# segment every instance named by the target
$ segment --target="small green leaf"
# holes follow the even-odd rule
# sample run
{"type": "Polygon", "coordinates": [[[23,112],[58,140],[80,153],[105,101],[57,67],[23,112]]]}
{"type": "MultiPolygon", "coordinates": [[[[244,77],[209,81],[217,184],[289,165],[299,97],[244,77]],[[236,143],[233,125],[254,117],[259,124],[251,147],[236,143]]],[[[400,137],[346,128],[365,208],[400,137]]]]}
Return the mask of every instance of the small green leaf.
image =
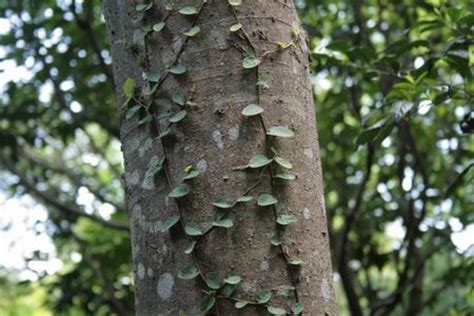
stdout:
{"type": "Polygon", "coordinates": [[[137,105],[132,107],[126,112],[125,117],[127,120],[131,118],[139,111],[141,106],[137,105]]]}
{"type": "Polygon", "coordinates": [[[182,183],[177,186],[169,193],[168,197],[175,198],[179,198],[183,197],[189,193],[190,191],[189,187],[186,184],[182,183]]]}
{"type": "Polygon", "coordinates": [[[222,219],[215,222],[213,222],[213,226],[225,228],[229,228],[233,226],[233,221],[230,219],[222,219]]]}
{"type": "Polygon", "coordinates": [[[236,302],[234,306],[235,306],[236,309],[241,309],[245,307],[245,306],[249,304],[249,302],[248,301],[244,301],[240,300],[236,302]]]}
{"type": "Polygon", "coordinates": [[[246,195],[239,197],[237,200],[237,202],[241,203],[244,202],[248,202],[252,200],[254,198],[250,196],[244,196],[246,195]]]}
{"type": "Polygon", "coordinates": [[[267,135],[279,137],[285,137],[283,138],[293,137],[295,133],[294,132],[293,130],[285,126],[272,126],[274,127],[270,127],[267,132],[267,135]]]}
{"type": "Polygon", "coordinates": [[[213,308],[215,304],[216,300],[215,296],[213,294],[209,294],[211,295],[208,295],[201,301],[200,306],[200,310],[205,314],[213,308]]]}
{"type": "Polygon", "coordinates": [[[285,309],[279,307],[269,306],[268,305],[267,310],[268,312],[273,315],[286,315],[287,313],[285,309]]]}
{"type": "Polygon", "coordinates": [[[230,297],[235,291],[235,286],[230,284],[226,284],[223,288],[222,291],[224,296],[226,297],[230,297]]]}
{"type": "Polygon", "coordinates": [[[303,305],[300,303],[295,303],[291,308],[292,311],[294,315],[298,315],[302,313],[303,309],[303,305]]]}
{"type": "Polygon", "coordinates": [[[151,82],[159,82],[159,81],[161,77],[159,73],[154,72],[150,72],[146,74],[146,79],[151,82]]]}
{"type": "Polygon", "coordinates": [[[293,167],[291,163],[291,162],[284,158],[276,156],[277,157],[274,157],[275,162],[279,164],[281,166],[287,169],[292,169],[293,167]]]}
{"type": "Polygon", "coordinates": [[[294,180],[296,179],[296,175],[292,173],[287,172],[286,170],[283,170],[279,172],[275,175],[275,178],[277,178],[285,180],[294,180]]]}
{"type": "Polygon", "coordinates": [[[194,249],[195,246],[197,242],[195,241],[193,241],[185,248],[184,253],[187,254],[191,254],[194,249]]]}
{"type": "Polygon", "coordinates": [[[206,283],[209,288],[215,290],[217,290],[221,288],[223,284],[222,283],[216,275],[211,274],[206,277],[206,283]]]}
{"type": "Polygon", "coordinates": [[[159,22],[153,25],[153,31],[158,32],[160,32],[165,26],[165,22],[159,22]]]}
{"type": "Polygon", "coordinates": [[[201,227],[199,224],[192,222],[185,226],[185,233],[189,236],[199,236],[203,234],[203,232],[201,227]]]}
{"type": "Polygon", "coordinates": [[[169,118],[169,122],[173,123],[177,123],[184,119],[186,116],[187,115],[187,111],[185,110],[181,110],[174,114],[169,118]]]}
{"type": "Polygon", "coordinates": [[[225,197],[218,197],[213,200],[212,205],[213,205],[218,208],[227,209],[232,207],[234,205],[228,201],[225,197]]]}
{"type": "Polygon", "coordinates": [[[186,71],[187,70],[185,65],[181,64],[174,64],[169,70],[169,72],[176,75],[180,75],[185,73],[186,71]]]}
{"type": "Polygon", "coordinates": [[[257,203],[258,206],[263,206],[261,207],[273,205],[278,203],[278,201],[273,195],[265,193],[263,193],[258,196],[257,203]]]}
{"type": "Polygon", "coordinates": [[[160,157],[156,155],[154,155],[150,160],[147,171],[145,173],[145,179],[147,179],[153,177],[162,169],[164,161],[165,161],[165,157],[163,156],[160,157]]]}
{"type": "Polygon", "coordinates": [[[148,123],[152,121],[152,116],[150,115],[148,115],[146,116],[138,122],[138,125],[142,125],[146,123],[148,123]]]}
{"type": "Polygon", "coordinates": [[[196,170],[191,170],[190,172],[185,175],[184,180],[187,180],[192,179],[198,176],[199,176],[200,172],[196,170]]]}
{"type": "Polygon", "coordinates": [[[262,74],[264,75],[261,75],[257,82],[257,86],[261,86],[264,89],[268,89],[269,87],[270,78],[269,77],[267,74],[262,74]]]}
{"type": "Polygon", "coordinates": [[[239,284],[241,281],[241,277],[237,275],[232,275],[230,276],[225,279],[224,278],[224,282],[228,284],[235,285],[239,284]]]}
{"type": "Polygon", "coordinates": [[[253,168],[260,168],[271,163],[273,160],[263,155],[259,154],[260,155],[253,156],[250,160],[248,164],[248,167],[253,168]]]}
{"type": "Polygon", "coordinates": [[[165,232],[169,230],[172,227],[179,222],[180,218],[180,216],[178,215],[172,215],[166,219],[160,226],[159,229],[160,232],[165,232]]]}
{"type": "Polygon", "coordinates": [[[192,6],[183,6],[178,12],[183,15],[193,15],[197,14],[197,10],[196,7],[192,6]]]}
{"type": "Polygon", "coordinates": [[[304,264],[304,262],[301,258],[297,257],[290,257],[288,261],[288,262],[290,265],[294,265],[299,266],[304,264]]]}
{"type": "Polygon", "coordinates": [[[177,104],[183,106],[184,106],[186,102],[186,98],[183,92],[181,91],[177,91],[173,93],[172,97],[172,101],[177,104]]]}
{"type": "Polygon", "coordinates": [[[282,245],[281,239],[280,241],[277,237],[273,237],[270,241],[270,242],[272,245],[277,247],[278,246],[282,245]]]}
{"type": "Polygon", "coordinates": [[[151,3],[145,3],[137,4],[135,8],[136,8],[136,11],[146,11],[150,9],[153,5],[153,2],[149,2],[151,3]]]}
{"type": "Polygon", "coordinates": [[[246,69],[251,69],[257,67],[260,63],[261,61],[257,58],[254,56],[249,56],[245,58],[244,57],[242,64],[243,68],[246,69]]]}
{"type": "Polygon", "coordinates": [[[247,116],[253,116],[258,115],[264,112],[264,109],[259,106],[255,104],[249,104],[251,105],[247,105],[242,111],[242,115],[247,116]]]}
{"type": "Polygon", "coordinates": [[[229,32],[236,32],[242,28],[242,24],[238,23],[233,25],[232,25],[229,30],[231,31],[229,32]]]}
{"type": "Polygon", "coordinates": [[[268,302],[271,298],[272,297],[272,293],[269,291],[261,291],[257,292],[255,297],[258,304],[264,304],[268,302]]]}
{"type": "Polygon", "coordinates": [[[242,4],[242,0],[228,0],[228,1],[231,6],[238,6],[242,4]]]}
{"type": "Polygon", "coordinates": [[[171,133],[171,129],[168,127],[164,130],[163,130],[157,138],[160,139],[164,137],[165,137],[171,133]]]}
{"type": "Polygon", "coordinates": [[[188,266],[183,269],[177,274],[178,278],[185,280],[188,280],[193,279],[197,276],[199,275],[199,271],[195,266],[191,265],[189,266],[188,266]]]}
{"type": "Polygon", "coordinates": [[[133,97],[134,87],[134,80],[131,78],[127,78],[125,82],[124,81],[123,90],[124,94],[126,98],[131,98],[133,97]]]}
{"type": "Polygon", "coordinates": [[[199,26],[195,26],[193,27],[187,31],[183,33],[185,35],[189,37],[193,37],[199,33],[200,32],[200,28],[199,26]]]}
{"type": "Polygon", "coordinates": [[[297,219],[295,215],[291,214],[280,214],[277,219],[277,223],[284,226],[287,225],[289,225],[293,223],[297,222],[297,219]]]}

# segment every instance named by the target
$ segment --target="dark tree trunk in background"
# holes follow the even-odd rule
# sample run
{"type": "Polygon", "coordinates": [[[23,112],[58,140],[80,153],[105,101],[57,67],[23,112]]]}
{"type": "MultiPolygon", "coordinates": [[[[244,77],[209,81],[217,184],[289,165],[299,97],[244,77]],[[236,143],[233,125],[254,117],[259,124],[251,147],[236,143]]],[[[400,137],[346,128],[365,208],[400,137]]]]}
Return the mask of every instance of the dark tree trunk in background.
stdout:
{"type": "Polygon", "coordinates": [[[132,1],[109,1],[104,1],[104,13],[107,21],[113,53],[117,101],[121,112],[121,136],[126,169],[127,204],[130,214],[136,290],[136,311],[138,315],[198,315],[201,308],[209,307],[209,315],[265,315],[268,306],[283,308],[289,313],[298,301],[303,305],[305,315],[337,314],[333,295],[330,257],[313,100],[308,69],[308,49],[292,0],[244,0],[241,5],[232,6],[225,0],[209,0],[204,4],[198,1],[176,1],[174,7],[166,6],[165,1],[156,1],[151,8],[139,7],[132,1]],[[291,161],[296,179],[289,181],[273,177],[285,169],[274,162],[261,168],[243,168],[253,156],[260,154],[272,157],[275,153],[291,161]],[[189,165],[201,174],[185,182],[190,193],[181,198],[167,197],[171,190],[182,183],[189,165]],[[126,98],[122,88],[128,78],[133,78],[136,90],[129,107],[143,104],[137,114],[122,107],[126,98]],[[231,286],[212,291],[219,286],[212,281],[214,275],[221,281],[232,274],[242,277],[229,298],[225,293],[231,286]],[[272,295],[269,302],[237,309],[233,306],[238,299],[256,302],[255,293],[268,290],[272,295]],[[265,135],[271,126],[287,126],[295,131],[294,137],[285,138],[265,135]],[[245,193],[254,200],[226,208],[225,202],[216,207],[211,204],[218,196],[234,202],[245,193]],[[160,138],[169,125],[167,114],[184,110],[188,113],[183,120],[170,125],[170,135],[160,138]],[[190,264],[199,269],[197,276],[190,281],[178,277],[179,272],[190,264]],[[240,112],[249,104],[257,104],[265,110],[261,115],[245,116],[240,112]],[[279,202],[270,206],[257,206],[257,200],[263,193],[272,194],[279,202]],[[143,75],[157,72],[162,76],[152,98],[147,98],[147,93],[157,80],[143,75]],[[212,222],[223,218],[232,220],[232,228],[212,227],[212,222]],[[181,220],[169,230],[161,223],[179,214],[181,220]],[[190,230],[185,234],[184,226],[192,227],[194,222],[199,224],[203,235],[195,236],[190,230]],[[163,30],[147,32],[145,24],[153,25],[165,21],[163,30]],[[192,37],[182,34],[195,26],[199,26],[201,31],[192,37]],[[191,254],[183,253],[193,240],[198,242],[191,254]],[[283,246],[273,245],[269,240],[278,236],[283,246]],[[150,168],[155,161],[158,172],[150,177],[150,168]],[[231,32],[230,27],[239,23],[243,26],[239,31],[231,32]],[[177,63],[186,66],[185,74],[178,67],[168,70],[177,63]],[[268,74],[268,87],[256,84],[258,80],[265,81],[268,74]],[[159,162],[162,157],[166,158],[161,171],[159,162]],[[262,61],[259,65],[248,55],[262,61]],[[305,262],[300,266],[297,257],[305,262]],[[280,226],[275,222],[280,215],[280,226]],[[211,282],[204,283],[211,276],[211,282]]]}

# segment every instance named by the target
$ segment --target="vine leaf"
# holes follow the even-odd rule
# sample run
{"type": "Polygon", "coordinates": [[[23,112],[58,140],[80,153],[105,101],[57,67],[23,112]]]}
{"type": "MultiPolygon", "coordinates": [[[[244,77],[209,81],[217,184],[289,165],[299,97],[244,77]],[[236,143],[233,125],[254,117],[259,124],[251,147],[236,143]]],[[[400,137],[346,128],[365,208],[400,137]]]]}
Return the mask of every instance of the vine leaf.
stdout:
{"type": "Polygon", "coordinates": [[[242,115],[247,116],[253,116],[258,115],[264,112],[264,109],[259,106],[255,104],[249,104],[241,111],[242,115]]]}
{"type": "Polygon", "coordinates": [[[238,6],[242,4],[242,0],[228,0],[229,4],[233,6],[238,6]]]}
{"type": "Polygon", "coordinates": [[[171,133],[171,129],[168,127],[164,130],[163,130],[157,138],[160,139],[164,137],[165,137],[171,133]]]}
{"type": "Polygon", "coordinates": [[[183,34],[189,37],[193,37],[199,33],[200,32],[200,28],[199,26],[195,26],[193,27],[187,31],[186,30],[183,34]]]}
{"type": "Polygon", "coordinates": [[[177,91],[173,93],[172,97],[172,101],[177,104],[183,106],[184,106],[186,102],[186,98],[183,92],[181,91],[177,91]]]}
{"type": "Polygon", "coordinates": [[[232,285],[236,285],[240,283],[241,281],[241,277],[237,275],[232,275],[223,280],[226,283],[232,285]]]}
{"type": "Polygon", "coordinates": [[[159,226],[159,231],[161,232],[165,232],[169,230],[172,227],[179,222],[180,218],[180,216],[178,215],[172,215],[166,219],[165,222],[161,223],[159,226]]]}
{"type": "Polygon", "coordinates": [[[206,277],[206,283],[209,288],[215,290],[217,290],[221,288],[223,284],[222,283],[219,278],[215,275],[211,274],[206,277]]]}
{"type": "Polygon", "coordinates": [[[277,237],[273,237],[270,241],[270,243],[274,246],[278,247],[278,246],[282,245],[281,239],[280,241],[277,237]]]}
{"type": "Polygon", "coordinates": [[[245,58],[244,57],[242,64],[243,68],[246,69],[251,69],[257,67],[261,62],[259,59],[254,56],[249,56],[245,58]]]}
{"type": "Polygon", "coordinates": [[[302,313],[303,309],[303,305],[300,303],[295,303],[291,308],[292,311],[294,315],[298,315],[302,313]]]}
{"type": "Polygon", "coordinates": [[[270,78],[269,77],[267,74],[262,74],[264,75],[261,75],[257,82],[257,86],[261,86],[264,89],[268,89],[269,87],[270,78]]]}
{"type": "Polygon", "coordinates": [[[186,184],[182,183],[177,186],[169,193],[168,197],[175,198],[179,198],[183,197],[189,193],[190,191],[189,187],[186,184]]]}
{"type": "Polygon", "coordinates": [[[125,117],[127,120],[131,118],[139,111],[140,107],[139,105],[136,105],[132,107],[128,110],[127,111],[125,115],[125,117]]]}
{"type": "Polygon", "coordinates": [[[191,265],[184,268],[177,274],[178,278],[185,280],[189,280],[193,279],[199,275],[199,271],[198,270],[194,265],[191,265]]]}
{"type": "Polygon", "coordinates": [[[298,221],[295,215],[291,214],[280,214],[277,219],[277,223],[283,226],[289,225],[298,221]]]}
{"type": "Polygon", "coordinates": [[[151,82],[159,82],[160,78],[161,77],[159,73],[155,72],[150,72],[146,74],[146,79],[151,82]]]}
{"type": "Polygon", "coordinates": [[[153,2],[149,2],[151,3],[145,3],[137,4],[135,8],[137,12],[138,11],[146,11],[152,8],[153,4],[153,2]]]}
{"type": "Polygon", "coordinates": [[[222,290],[225,297],[229,297],[233,294],[235,290],[235,286],[230,284],[226,284],[223,288],[222,290]]]}
{"type": "Polygon", "coordinates": [[[277,156],[275,157],[274,158],[275,162],[277,163],[284,168],[288,169],[292,169],[293,167],[290,161],[284,158],[277,156]]]}
{"type": "Polygon", "coordinates": [[[191,254],[194,249],[195,246],[197,242],[195,241],[193,241],[185,248],[184,253],[187,254],[191,254]]]}
{"type": "Polygon", "coordinates": [[[268,306],[267,309],[268,312],[273,315],[287,315],[287,313],[285,309],[278,307],[272,306],[268,306]]]}
{"type": "Polygon", "coordinates": [[[201,227],[199,224],[192,222],[185,226],[185,233],[189,236],[199,236],[203,234],[203,232],[201,227]]]}
{"type": "Polygon", "coordinates": [[[169,72],[176,75],[180,75],[185,73],[186,71],[187,70],[185,65],[181,64],[174,64],[169,70],[169,72]]]}
{"type": "Polygon", "coordinates": [[[286,138],[293,137],[295,133],[294,132],[293,130],[285,126],[272,126],[274,127],[270,127],[267,132],[267,135],[278,137],[282,137],[286,138]]]}
{"type": "Polygon", "coordinates": [[[198,176],[199,176],[200,172],[196,170],[192,170],[188,172],[183,179],[185,180],[189,180],[194,178],[198,176]]]}
{"type": "Polygon", "coordinates": [[[215,298],[214,294],[209,294],[201,301],[200,305],[200,309],[203,314],[207,314],[207,312],[211,310],[214,306],[216,302],[216,298],[215,298]]]}
{"type": "Polygon", "coordinates": [[[215,222],[213,222],[213,226],[225,228],[229,228],[233,227],[233,221],[230,219],[222,219],[215,222]]]}
{"type": "Polygon", "coordinates": [[[273,205],[278,203],[278,200],[272,195],[267,193],[263,193],[258,196],[257,203],[258,206],[268,206],[273,205]]]}
{"type": "Polygon", "coordinates": [[[269,164],[273,161],[273,160],[263,155],[259,154],[260,155],[253,156],[250,160],[248,164],[248,167],[253,168],[260,168],[269,164]]]}
{"type": "Polygon", "coordinates": [[[184,119],[187,115],[187,111],[185,110],[181,110],[174,114],[169,118],[169,122],[173,123],[177,123],[184,119]]]}
{"type": "Polygon", "coordinates": [[[242,28],[242,24],[238,23],[233,25],[229,28],[230,32],[236,32],[242,28]]]}
{"type": "Polygon", "coordinates": [[[275,178],[277,178],[290,181],[296,179],[296,175],[292,173],[287,172],[286,170],[283,170],[279,172],[275,175],[275,178]]]}
{"type": "Polygon", "coordinates": [[[163,156],[160,157],[156,155],[154,155],[150,160],[148,168],[146,172],[145,173],[145,179],[148,179],[155,176],[158,172],[162,169],[164,161],[165,161],[165,157],[163,156]]]}
{"type": "Polygon", "coordinates": [[[252,200],[254,198],[250,196],[244,196],[246,195],[239,197],[237,200],[237,202],[241,203],[244,202],[248,202],[252,200]]]}
{"type": "Polygon", "coordinates": [[[255,297],[258,304],[264,304],[268,302],[271,298],[272,297],[272,293],[269,291],[261,291],[257,292],[255,297]]]}
{"type": "Polygon", "coordinates": [[[290,257],[288,261],[289,264],[291,265],[300,266],[304,264],[304,262],[301,258],[297,257],[290,257]]]}
{"type": "Polygon", "coordinates": [[[165,26],[165,22],[159,22],[153,25],[153,31],[158,32],[160,32],[165,26]]]}
{"type": "Polygon", "coordinates": [[[127,78],[123,86],[123,91],[125,98],[124,104],[122,105],[126,106],[129,104],[133,97],[133,95],[135,84],[133,79],[131,78],[127,78]]]}
{"type": "Polygon", "coordinates": [[[236,309],[241,309],[248,305],[250,303],[247,301],[240,300],[236,302],[234,306],[235,306],[236,309]]]}
{"type": "Polygon", "coordinates": [[[212,205],[213,205],[218,208],[227,209],[232,207],[234,205],[228,201],[225,197],[218,197],[213,200],[212,205]]]}
{"type": "Polygon", "coordinates": [[[197,11],[196,7],[192,6],[183,6],[178,12],[183,15],[193,15],[197,14],[198,11],[197,11]]]}

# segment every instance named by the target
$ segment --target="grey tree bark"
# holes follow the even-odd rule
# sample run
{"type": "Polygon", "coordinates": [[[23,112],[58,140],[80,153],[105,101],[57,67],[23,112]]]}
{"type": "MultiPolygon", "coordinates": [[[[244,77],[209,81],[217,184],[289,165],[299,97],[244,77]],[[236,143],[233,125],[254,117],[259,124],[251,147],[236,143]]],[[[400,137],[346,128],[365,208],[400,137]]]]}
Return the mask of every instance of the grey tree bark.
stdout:
{"type": "Polygon", "coordinates": [[[141,315],[199,315],[205,308],[210,315],[255,315],[287,312],[302,305],[304,315],[337,315],[332,287],[332,275],[314,109],[308,66],[308,50],[305,35],[300,26],[293,0],[244,0],[242,4],[233,6],[226,0],[174,1],[175,5],[156,0],[152,7],[136,6],[139,2],[106,0],[103,7],[112,47],[118,109],[122,111],[120,127],[125,164],[125,181],[127,189],[127,206],[130,212],[136,291],[136,314],[141,315]],[[274,161],[261,168],[244,168],[253,156],[263,154],[270,158],[277,153],[291,162],[296,179],[289,181],[275,177],[283,168],[274,161]],[[139,104],[138,115],[122,107],[126,98],[123,87],[128,78],[133,78],[136,87],[131,105],[139,104]],[[200,174],[185,182],[190,193],[180,198],[168,197],[171,190],[183,183],[183,177],[189,174],[190,166],[200,174]],[[266,134],[271,126],[287,126],[296,132],[293,138],[272,137],[266,134]],[[241,112],[248,104],[258,104],[265,112],[259,115],[245,117],[241,112]],[[279,202],[269,206],[259,206],[256,202],[263,193],[271,194],[279,202]],[[190,265],[196,267],[196,278],[184,281],[182,270],[190,265]],[[184,110],[187,117],[176,123],[169,123],[169,116],[184,110]],[[240,276],[241,280],[236,286],[221,284],[230,275],[240,276]],[[232,227],[213,226],[213,222],[224,218],[232,221],[232,227]],[[163,223],[177,215],[181,219],[168,230],[163,223]],[[184,232],[198,223],[202,235],[184,232]],[[253,201],[233,204],[242,195],[252,196],[253,201]],[[197,25],[201,31],[194,36],[182,34],[197,25]],[[217,197],[225,197],[232,207],[222,200],[218,207],[211,204],[217,197]],[[291,225],[277,224],[276,219],[283,214],[291,225]],[[240,309],[234,307],[235,302],[246,300],[251,303],[240,309]],[[197,242],[191,254],[184,254],[192,241],[197,242]],[[149,27],[163,21],[166,26],[158,25],[153,32],[149,27]],[[150,169],[153,165],[158,172],[150,178],[150,169]],[[166,158],[161,171],[159,161],[162,157],[166,158]],[[157,91],[149,92],[154,85],[157,91]]]}

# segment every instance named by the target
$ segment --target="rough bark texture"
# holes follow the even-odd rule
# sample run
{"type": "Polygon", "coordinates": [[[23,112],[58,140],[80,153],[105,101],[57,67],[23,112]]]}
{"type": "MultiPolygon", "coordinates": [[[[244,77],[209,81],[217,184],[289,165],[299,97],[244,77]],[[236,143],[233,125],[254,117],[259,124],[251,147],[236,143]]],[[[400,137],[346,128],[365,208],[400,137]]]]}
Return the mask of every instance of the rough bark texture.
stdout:
{"type": "MultiPolygon", "coordinates": [[[[227,0],[208,0],[199,15],[189,17],[165,10],[165,3],[157,0],[147,13],[155,23],[166,18],[166,29],[146,36],[146,42],[134,50],[127,47],[127,42],[132,42],[136,25],[131,21],[136,14],[134,1],[109,1],[104,1],[104,10],[112,46],[119,108],[123,100],[122,86],[128,77],[134,78],[141,94],[148,83],[144,82],[142,74],[151,70],[163,74],[179,53],[179,63],[186,65],[188,71],[181,76],[168,75],[156,94],[157,98],[168,98],[179,89],[193,102],[185,119],[173,127],[171,136],[157,140],[156,130],[146,124],[138,126],[139,116],[126,120],[122,114],[121,133],[125,163],[128,207],[130,211],[136,288],[136,313],[143,315],[197,315],[205,286],[199,277],[190,282],[176,277],[181,268],[193,263],[193,257],[183,253],[189,241],[178,224],[165,234],[158,231],[158,221],[163,221],[171,214],[182,213],[184,223],[197,222],[207,229],[219,214],[211,203],[216,196],[224,196],[233,201],[258,182],[250,194],[255,199],[248,203],[241,203],[227,211],[234,224],[230,229],[215,228],[200,241],[194,252],[203,276],[216,273],[221,279],[236,273],[243,278],[233,296],[253,301],[258,290],[271,290],[273,294],[270,304],[286,308],[287,312],[296,300],[294,291],[284,291],[290,286],[296,285],[299,301],[303,303],[305,315],[336,315],[332,284],[332,277],[314,109],[308,69],[308,48],[303,37],[293,46],[266,55],[258,69],[244,70],[241,64],[246,51],[253,52],[242,32],[231,33],[228,28],[238,22],[227,0]],[[245,117],[240,113],[246,105],[258,102],[256,85],[257,71],[270,77],[269,89],[261,89],[259,103],[265,110],[263,117],[266,126],[287,125],[297,131],[294,138],[277,139],[274,144],[281,155],[293,163],[297,179],[293,181],[272,180],[268,172],[264,172],[258,183],[261,170],[233,170],[237,166],[245,165],[252,156],[265,153],[268,140],[258,117],[245,117]],[[151,158],[156,155],[166,155],[166,166],[172,186],[179,184],[184,174],[183,168],[191,164],[201,175],[188,182],[192,192],[178,201],[167,197],[170,187],[162,173],[152,182],[143,179],[151,158]],[[300,269],[289,268],[285,259],[269,241],[276,233],[275,212],[295,214],[298,220],[282,233],[288,255],[301,257],[305,263],[300,269]],[[258,207],[255,202],[258,193],[274,193],[280,202],[275,207],[258,207]],[[195,37],[187,38],[182,34],[194,24],[201,26],[201,32],[195,37]]],[[[275,43],[292,41],[292,30],[300,28],[294,2],[283,0],[245,1],[234,9],[259,56],[278,47],[275,43]]],[[[237,311],[232,300],[218,297],[217,306],[209,314],[228,315],[262,315],[267,313],[264,307],[248,306],[237,311]]],[[[202,2],[176,1],[176,9],[192,3],[198,8],[202,2]]],[[[163,108],[158,107],[156,112],[162,114],[163,108]]],[[[166,120],[159,120],[163,129],[166,120]]]]}

